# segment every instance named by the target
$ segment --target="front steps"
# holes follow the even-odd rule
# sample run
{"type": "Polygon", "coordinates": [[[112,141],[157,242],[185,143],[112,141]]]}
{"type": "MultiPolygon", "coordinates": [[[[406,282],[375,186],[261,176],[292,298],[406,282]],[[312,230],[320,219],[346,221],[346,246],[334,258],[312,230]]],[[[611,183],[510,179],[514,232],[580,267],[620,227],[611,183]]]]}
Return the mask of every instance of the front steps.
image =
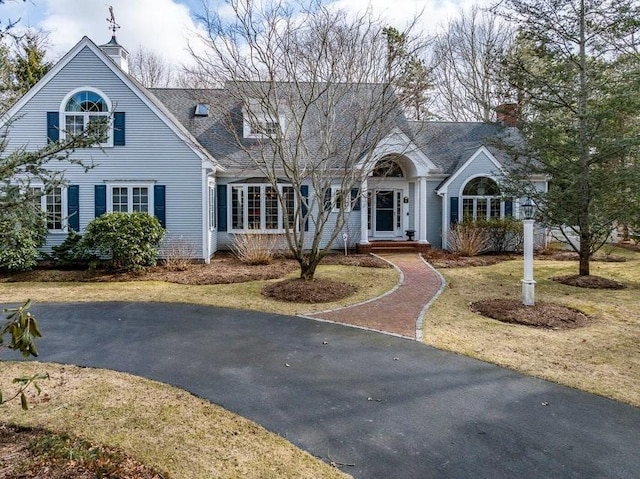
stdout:
{"type": "Polygon", "coordinates": [[[431,244],[414,241],[398,240],[399,241],[391,240],[384,240],[382,241],[372,241],[368,244],[357,244],[356,249],[357,253],[362,254],[390,252],[403,252],[414,251],[420,253],[425,253],[429,251],[431,247],[431,244]]]}

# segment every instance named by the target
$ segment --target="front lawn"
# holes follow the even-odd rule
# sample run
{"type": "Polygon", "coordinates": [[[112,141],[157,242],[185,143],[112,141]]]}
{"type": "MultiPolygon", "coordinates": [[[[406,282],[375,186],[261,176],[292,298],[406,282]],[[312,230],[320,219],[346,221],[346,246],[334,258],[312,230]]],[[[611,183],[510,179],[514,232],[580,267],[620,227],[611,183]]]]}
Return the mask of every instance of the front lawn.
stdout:
{"type": "Polygon", "coordinates": [[[484,317],[469,310],[470,303],[487,299],[521,299],[522,259],[515,259],[487,266],[439,269],[448,282],[447,288],[425,316],[423,332],[424,342],[439,348],[456,352],[511,368],[521,372],[640,406],[640,252],[616,248],[615,255],[627,257],[627,262],[596,261],[591,264],[591,274],[614,279],[629,286],[623,290],[604,290],[579,288],[558,283],[550,278],[577,273],[577,261],[535,260],[536,300],[554,303],[580,310],[591,317],[589,324],[580,328],[564,330],[543,329],[514,324],[508,324],[484,317]]]}

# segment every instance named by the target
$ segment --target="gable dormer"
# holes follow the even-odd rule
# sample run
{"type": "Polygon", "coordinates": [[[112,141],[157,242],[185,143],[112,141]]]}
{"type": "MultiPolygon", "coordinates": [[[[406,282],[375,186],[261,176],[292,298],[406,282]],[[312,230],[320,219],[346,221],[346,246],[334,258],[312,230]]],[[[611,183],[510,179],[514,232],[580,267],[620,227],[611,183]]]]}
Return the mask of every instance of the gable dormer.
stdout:
{"type": "Polygon", "coordinates": [[[269,104],[264,104],[256,99],[250,99],[244,103],[243,112],[243,137],[256,139],[274,137],[284,134],[285,130],[285,121],[282,108],[278,108],[278,111],[274,111],[273,105],[269,104]]]}

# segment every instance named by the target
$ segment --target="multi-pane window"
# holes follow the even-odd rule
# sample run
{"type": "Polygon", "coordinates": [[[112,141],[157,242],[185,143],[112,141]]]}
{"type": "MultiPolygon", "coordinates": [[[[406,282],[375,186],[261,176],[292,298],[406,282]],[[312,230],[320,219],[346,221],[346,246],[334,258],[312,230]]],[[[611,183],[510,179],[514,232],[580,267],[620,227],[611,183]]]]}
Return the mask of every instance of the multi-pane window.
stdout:
{"type": "Polygon", "coordinates": [[[111,186],[111,211],[124,213],[141,212],[149,213],[150,207],[149,187],[145,186],[111,186]]]}
{"type": "MultiPolygon", "coordinates": [[[[240,230],[280,231],[284,229],[284,215],[280,203],[277,190],[272,185],[232,185],[231,190],[231,230],[240,230]]],[[[287,220],[292,228],[295,216],[295,195],[292,187],[285,186],[281,189],[287,209],[287,220]]]]}
{"type": "Polygon", "coordinates": [[[51,231],[62,231],[65,229],[63,197],[63,187],[55,187],[43,194],[43,187],[32,187],[31,189],[33,193],[38,199],[41,209],[45,214],[47,229],[51,231]]]}
{"type": "Polygon", "coordinates": [[[105,99],[95,92],[86,90],[74,93],[64,106],[63,116],[64,120],[63,122],[65,134],[73,136],[81,134],[91,125],[96,125],[96,133],[100,134],[100,144],[107,147],[109,140],[109,109],[108,104],[105,99]]]}
{"type": "Polygon", "coordinates": [[[232,209],[231,213],[232,219],[232,229],[239,230],[248,229],[244,220],[245,216],[244,212],[245,194],[246,189],[241,186],[233,186],[231,189],[231,199],[232,209]]]}
{"type": "Polygon", "coordinates": [[[214,229],[217,227],[216,222],[216,189],[214,185],[210,183],[208,190],[209,212],[209,228],[214,229]]]}
{"type": "MultiPolygon", "coordinates": [[[[284,202],[286,206],[286,219],[288,223],[289,228],[294,228],[295,224],[295,193],[293,187],[284,186],[282,190],[283,192],[284,202]]],[[[285,226],[283,223],[283,227],[285,226]]]]}
{"type": "Polygon", "coordinates": [[[463,190],[462,201],[462,218],[465,220],[498,219],[504,217],[507,213],[505,209],[505,201],[502,197],[498,185],[493,179],[486,177],[478,177],[469,181],[465,186],[463,190]]]}

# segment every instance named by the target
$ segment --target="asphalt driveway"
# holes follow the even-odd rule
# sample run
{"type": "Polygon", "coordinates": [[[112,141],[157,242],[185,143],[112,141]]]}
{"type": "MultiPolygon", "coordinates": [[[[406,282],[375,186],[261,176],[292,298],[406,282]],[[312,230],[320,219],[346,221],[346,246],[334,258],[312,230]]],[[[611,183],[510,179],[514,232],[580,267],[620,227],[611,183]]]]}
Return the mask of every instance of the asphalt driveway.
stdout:
{"type": "Polygon", "coordinates": [[[39,343],[40,360],[114,369],[133,373],[181,387],[257,422],[324,460],[346,465],[341,468],[357,478],[493,478],[640,478],[640,409],[522,375],[489,364],[437,350],[412,341],[342,326],[300,318],[192,305],[141,303],[38,304],[33,307],[45,336],[39,343]]]}

